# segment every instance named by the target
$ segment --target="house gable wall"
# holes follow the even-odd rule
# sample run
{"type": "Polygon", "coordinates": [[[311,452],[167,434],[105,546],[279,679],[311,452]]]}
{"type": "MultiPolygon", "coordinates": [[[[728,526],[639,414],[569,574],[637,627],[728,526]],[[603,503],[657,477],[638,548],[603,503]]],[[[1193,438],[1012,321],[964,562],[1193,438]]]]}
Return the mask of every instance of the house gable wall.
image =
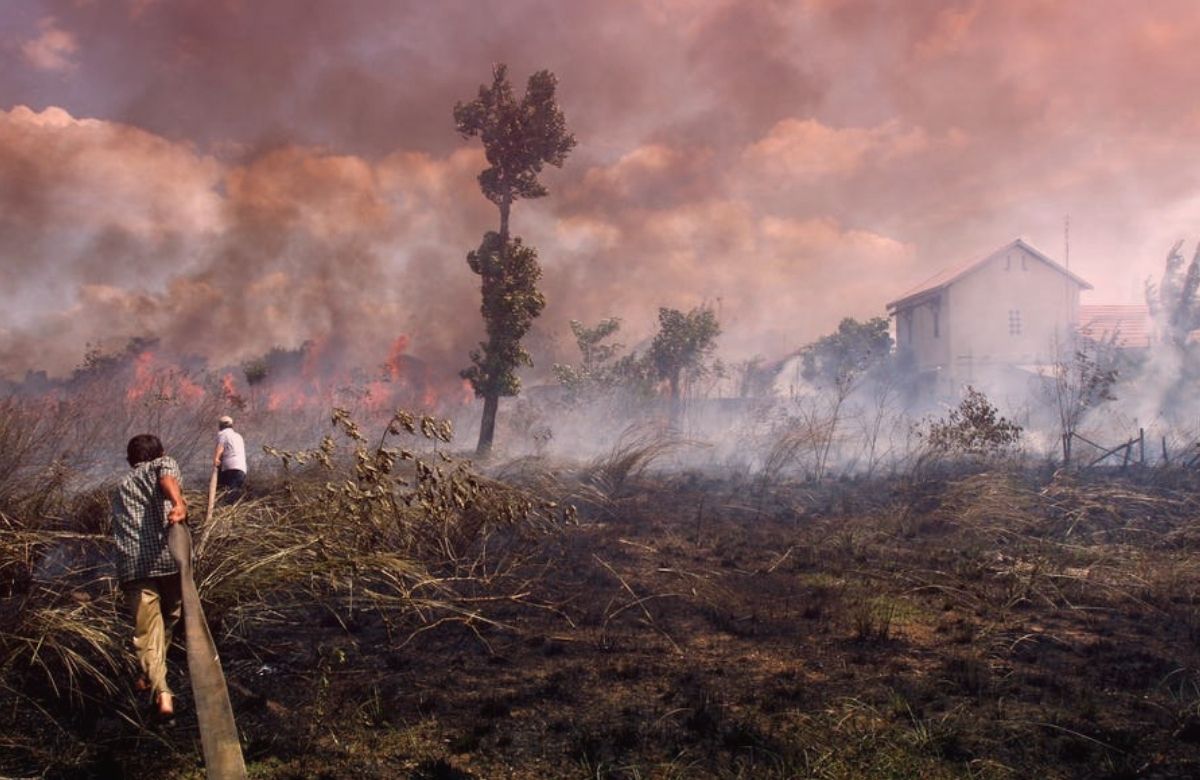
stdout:
{"type": "Polygon", "coordinates": [[[973,380],[996,365],[1030,365],[1050,362],[1068,341],[1078,316],[1080,284],[1024,248],[1015,244],[941,289],[897,311],[898,347],[911,350],[919,370],[936,370],[943,381],[959,385],[973,380]],[[933,321],[935,309],[938,313],[938,334],[934,335],[933,321]]]}

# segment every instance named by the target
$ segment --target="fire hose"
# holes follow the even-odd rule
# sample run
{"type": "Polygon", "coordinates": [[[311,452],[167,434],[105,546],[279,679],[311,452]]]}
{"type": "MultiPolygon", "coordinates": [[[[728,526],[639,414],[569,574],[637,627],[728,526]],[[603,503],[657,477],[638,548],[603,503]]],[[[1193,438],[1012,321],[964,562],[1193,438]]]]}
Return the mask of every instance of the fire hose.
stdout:
{"type": "MultiPolygon", "coordinates": [[[[193,693],[207,775],[211,780],[240,780],[247,777],[236,725],[225,679],[217,651],[205,619],[193,577],[191,533],[183,523],[175,523],[170,526],[168,533],[168,547],[179,568],[189,676],[193,693]]],[[[210,522],[215,496],[216,469],[214,469],[206,515],[206,527],[210,522]]]]}

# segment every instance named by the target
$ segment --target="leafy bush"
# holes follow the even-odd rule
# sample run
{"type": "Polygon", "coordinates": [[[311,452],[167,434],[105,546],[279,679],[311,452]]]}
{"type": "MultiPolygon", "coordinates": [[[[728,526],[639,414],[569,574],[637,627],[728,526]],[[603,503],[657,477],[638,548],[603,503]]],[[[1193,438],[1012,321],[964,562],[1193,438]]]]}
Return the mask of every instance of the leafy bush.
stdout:
{"type": "Polygon", "coordinates": [[[966,394],[958,406],[950,411],[944,418],[930,421],[921,435],[935,453],[981,457],[1000,455],[1012,448],[1019,442],[1022,432],[1022,427],[1000,415],[998,410],[982,392],[968,386],[966,394]]]}

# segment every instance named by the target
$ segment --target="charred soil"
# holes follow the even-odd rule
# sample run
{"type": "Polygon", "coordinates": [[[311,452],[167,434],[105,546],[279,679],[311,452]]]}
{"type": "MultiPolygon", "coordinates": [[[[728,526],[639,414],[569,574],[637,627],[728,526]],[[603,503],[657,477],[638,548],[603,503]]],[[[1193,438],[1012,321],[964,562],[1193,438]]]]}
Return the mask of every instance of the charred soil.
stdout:
{"type": "MultiPolygon", "coordinates": [[[[615,483],[527,464],[507,478],[577,504],[579,515],[527,534],[500,525],[453,567],[433,565],[433,553],[407,552],[426,567],[403,588],[403,606],[381,588],[377,572],[345,570],[339,586],[298,604],[302,590],[275,591],[269,581],[221,592],[209,563],[212,614],[252,778],[733,778],[737,777],[1052,778],[1197,777],[1200,772],[1200,503],[1190,472],[1082,476],[1016,468],[951,470],[928,476],[798,485],[646,471],[615,483]],[[437,600],[423,592],[422,578],[436,579],[437,600]],[[503,567],[489,568],[487,555],[508,556],[503,567]]],[[[145,721],[120,669],[111,692],[84,681],[77,696],[51,690],[41,669],[7,660],[2,772],[65,777],[202,777],[197,729],[189,714],[184,658],[177,645],[171,658],[181,693],[176,724],[165,728],[145,721]]],[[[213,557],[240,540],[214,536],[213,557]]],[[[8,610],[26,586],[9,583],[8,610]]],[[[274,518],[290,522],[279,496],[274,518]]]]}

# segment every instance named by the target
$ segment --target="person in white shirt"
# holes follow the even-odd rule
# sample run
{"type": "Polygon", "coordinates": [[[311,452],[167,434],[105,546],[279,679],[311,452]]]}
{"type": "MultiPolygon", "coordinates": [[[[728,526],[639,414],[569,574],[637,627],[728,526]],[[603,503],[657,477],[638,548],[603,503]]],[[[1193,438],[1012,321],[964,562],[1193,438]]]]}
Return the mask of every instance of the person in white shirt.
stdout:
{"type": "Polygon", "coordinates": [[[233,420],[229,415],[219,417],[219,429],[213,463],[218,470],[218,488],[240,496],[246,478],[247,464],[245,447],[243,437],[233,429],[233,420]]]}

